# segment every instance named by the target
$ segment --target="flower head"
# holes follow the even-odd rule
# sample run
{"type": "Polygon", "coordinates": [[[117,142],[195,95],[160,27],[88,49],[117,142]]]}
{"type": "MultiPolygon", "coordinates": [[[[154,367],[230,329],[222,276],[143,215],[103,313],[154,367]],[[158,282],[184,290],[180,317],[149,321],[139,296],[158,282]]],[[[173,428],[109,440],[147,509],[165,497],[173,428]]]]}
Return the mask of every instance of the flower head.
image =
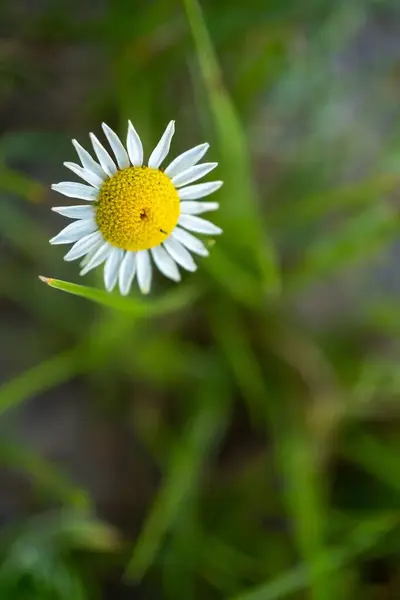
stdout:
{"type": "Polygon", "coordinates": [[[216,167],[218,163],[206,163],[198,164],[208,149],[209,144],[201,144],[183,153],[173,160],[164,171],[160,166],[168,154],[174,131],[174,121],[171,120],[145,166],[141,139],[130,121],[128,127],[126,148],[113,130],[104,123],[102,127],[114,155],[113,158],[93,133],[89,134],[97,162],[76,140],[72,140],[82,165],[69,162],[63,164],[87,183],[64,182],[52,185],[52,189],[72,198],[78,198],[89,202],[85,205],[62,207],[52,207],[54,211],[75,221],[50,240],[51,244],[74,244],[63,259],[70,261],[81,258],[81,275],[104,263],[104,282],[107,290],[112,291],[118,282],[121,294],[128,294],[135,276],[142,293],[148,293],[151,286],[153,264],[167,277],[175,281],[181,280],[178,265],[191,272],[197,269],[191,253],[207,257],[208,251],[203,242],[189,232],[204,234],[220,234],[222,229],[196,215],[218,209],[218,203],[198,201],[221,187],[222,181],[193,184],[216,167]]]}

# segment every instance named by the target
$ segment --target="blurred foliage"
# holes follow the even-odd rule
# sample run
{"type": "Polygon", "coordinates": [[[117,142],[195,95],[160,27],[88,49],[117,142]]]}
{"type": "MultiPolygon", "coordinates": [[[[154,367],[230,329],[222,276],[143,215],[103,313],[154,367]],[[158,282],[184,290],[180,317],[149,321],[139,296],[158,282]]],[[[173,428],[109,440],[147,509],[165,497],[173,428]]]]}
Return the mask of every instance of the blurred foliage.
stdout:
{"type": "Polygon", "coordinates": [[[0,598],[41,600],[122,598],[228,598],[232,600],[335,599],[398,600],[400,585],[400,422],[398,217],[399,127],[400,8],[395,0],[218,1],[209,0],[7,1],[0,4],[0,119],[0,277],[2,352],[0,356],[1,473],[0,598]],[[76,136],[83,145],[104,120],[123,133],[128,117],[134,121],[148,149],[172,117],[178,119],[173,154],[208,139],[224,186],[218,193],[221,209],[214,219],[225,230],[196,274],[176,288],[159,277],[150,298],[104,293],[100,273],[91,274],[93,287],[77,284],[77,267],[62,261],[60,248],[47,245],[60,223],[48,209],[55,202],[48,186],[62,176],[61,163],[74,155],[68,140],[76,136]],[[82,443],[74,437],[82,429],[82,443]]]}
{"type": "Polygon", "coordinates": [[[77,550],[89,552],[113,552],[120,545],[116,534],[107,526],[83,515],[63,513],[55,515],[48,514],[31,518],[3,534],[2,544],[3,548],[0,571],[0,591],[3,598],[15,598],[16,600],[49,598],[53,600],[74,598],[81,600],[89,597],[86,587],[81,574],[76,554],[77,550]]]}

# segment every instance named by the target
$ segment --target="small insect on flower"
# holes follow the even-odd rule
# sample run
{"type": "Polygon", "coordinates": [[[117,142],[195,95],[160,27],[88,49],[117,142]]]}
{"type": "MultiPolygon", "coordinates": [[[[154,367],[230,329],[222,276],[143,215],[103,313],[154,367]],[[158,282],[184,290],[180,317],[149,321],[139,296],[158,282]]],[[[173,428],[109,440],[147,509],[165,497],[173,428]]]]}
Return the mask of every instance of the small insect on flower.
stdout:
{"type": "Polygon", "coordinates": [[[56,212],[75,221],[50,240],[51,244],[74,244],[63,259],[70,261],[81,258],[81,275],[104,263],[104,282],[107,290],[112,291],[118,282],[120,294],[128,295],[136,274],[141,293],[148,293],[151,287],[153,263],[162,274],[175,281],[181,280],[178,265],[191,272],[197,268],[192,255],[207,256],[209,252],[203,242],[189,232],[212,235],[221,233],[221,228],[196,215],[219,209],[218,203],[198,201],[221,188],[222,181],[209,182],[191,185],[214,169],[218,163],[214,162],[198,164],[209,148],[208,143],[201,144],[178,156],[162,171],[160,166],[167,156],[174,132],[174,121],[170,122],[157,145],[144,166],[143,148],[139,135],[129,120],[126,148],[113,130],[103,122],[102,127],[115,158],[104,147],[92,132],[90,138],[97,161],[74,139],[73,143],[82,165],[65,161],[65,166],[87,183],[63,182],[52,185],[52,189],[66,196],[87,201],[85,205],[51,208],[56,212]]]}

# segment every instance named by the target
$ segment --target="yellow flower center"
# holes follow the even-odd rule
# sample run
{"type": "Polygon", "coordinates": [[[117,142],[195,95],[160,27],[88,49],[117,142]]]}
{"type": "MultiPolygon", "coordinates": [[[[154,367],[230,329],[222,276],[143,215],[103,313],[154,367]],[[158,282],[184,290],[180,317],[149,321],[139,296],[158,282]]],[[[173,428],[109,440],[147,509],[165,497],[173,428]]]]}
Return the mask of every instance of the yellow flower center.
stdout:
{"type": "Polygon", "coordinates": [[[170,235],[178,220],[180,212],[180,203],[178,193],[171,180],[161,171],[148,167],[130,167],[120,171],[105,181],[101,188],[97,203],[96,220],[100,231],[109,243],[125,250],[137,251],[151,248],[160,244],[170,235]]]}

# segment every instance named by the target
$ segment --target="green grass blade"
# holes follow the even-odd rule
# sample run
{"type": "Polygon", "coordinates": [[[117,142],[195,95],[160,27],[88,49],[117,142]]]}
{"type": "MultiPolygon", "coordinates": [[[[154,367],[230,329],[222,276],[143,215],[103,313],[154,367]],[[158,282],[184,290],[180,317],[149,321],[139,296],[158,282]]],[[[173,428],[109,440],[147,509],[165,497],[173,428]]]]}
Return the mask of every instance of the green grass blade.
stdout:
{"type": "MultiPolygon", "coordinates": [[[[374,546],[398,524],[398,516],[387,515],[366,519],[356,527],[343,546],[333,548],[323,554],[313,566],[313,573],[318,572],[326,581],[331,574],[344,567],[356,557],[374,546]]],[[[282,600],[290,597],[295,593],[307,589],[310,584],[310,566],[302,564],[270,582],[266,583],[251,591],[236,596],[230,600],[282,600]]]]}
{"type": "MultiPolygon", "coordinates": [[[[61,541],[71,547],[78,549],[88,549],[98,552],[113,552],[120,548],[122,540],[116,528],[106,522],[94,517],[92,513],[86,510],[72,511],[67,507],[62,510],[60,519],[60,513],[53,514],[55,516],[44,514],[42,521],[47,519],[49,529],[53,528],[54,535],[61,541]]],[[[36,519],[35,523],[39,531],[42,527],[41,518],[40,514],[36,519]]]]}
{"type": "Polygon", "coordinates": [[[318,568],[318,559],[324,553],[327,518],[326,504],[322,482],[323,474],[319,472],[319,465],[317,464],[316,445],[304,429],[302,433],[297,419],[291,426],[287,423],[284,433],[279,441],[280,468],[285,475],[285,495],[287,510],[293,524],[293,535],[300,554],[309,567],[310,591],[310,599],[317,600],[332,600],[336,599],[338,589],[333,572],[327,587],[325,577],[318,568]]]}
{"type": "MultiPolygon", "coordinates": [[[[80,346],[51,358],[15,377],[0,387],[0,415],[9,409],[14,408],[33,395],[44,391],[69,379],[79,371],[86,369],[91,364],[80,359],[81,354],[85,347],[85,341],[80,346]]],[[[43,278],[46,283],[52,287],[86,298],[108,307],[118,309],[127,314],[137,317],[156,317],[170,314],[186,307],[197,298],[198,294],[195,288],[182,286],[159,298],[153,300],[133,299],[110,294],[104,291],[58,280],[43,278]]],[[[126,327],[123,323],[120,327],[126,327]]]]}
{"type": "Polygon", "coordinates": [[[229,410],[227,404],[226,389],[214,381],[206,389],[202,388],[200,395],[201,404],[196,415],[189,421],[185,432],[172,457],[170,466],[165,478],[164,484],[157,496],[152,509],[137,542],[127,569],[127,576],[137,581],[141,579],[153,563],[167,533],[193,496],[197,488],[204,461],[214,447],[227,420],[226,412],[229,410]]]}
{"type": "Polygon", "coordinates": [[[31,448],[25,448],[19,444],[6,440],[0,441],[0,462],[9,467],[16,468],[25,472],[29,473],[36,488],[42,493],[42,492],[56,500],[77,509],[89,510],[92,508],[90,497],[84,490],[74,485],[63,473],[41,457],[33,453],[31,448]]]}
{"type": "Polygon", "coordinates": [[[33,203],[39,203],[44,200],[45,192],[44,186],[35,180],[24,174],[3,166],[4,167],[0,167],[0,191],[7,193],[15,194],[33,203]]]}
{"type": "Polygon", "coordinates": [[[385,202],[384,198],[395,191],[398,185],[398,177],[394,175],[380,174],[357,182],[326,189],[321,192],[311,194],[307,194],[286,206],[278,205],[271,210],[270,221],[274,228],[284,229],[286,235],[290,232],[294,231],[302,224],[308,225],[317,219],[326,218],[327,214],[342,212],[346,210],[365,209],[377,203],[385,202]]]}
{"type": "Polygon", "coordinates": [[[51,287],[86,299],[102,305],[106,307],[119,310],[137,317],[152,316],[160,316],[173,313],[185,307],[195,301],[198,296],[198,291],[195,287],[182,286],[166,294],[161,298],[151,299],[147,300],[142,298],[132,297],[123,297],[116,293],[109,293],[104,290],[85,286],[51,278],[40,276],[41,280],[51,287]]]}
{"type": "Polygon", "coordinates": [[[343,451],[344,456],[359,465],[378,480],[392,488],[396,491],[400,493],[400,479],[398,475],[399,467],[399,458],[400,444],[389,441],[383,441],[360,431],[352,434],[351,439],[345,445],[343,451]]]}
{"type": "Polygon", "coordinates": [[[214,278],[216,284],[220,287],[222,292],[227,292],[234,301],[253,310],[261,308],[264,300],[260,295],[260,285],[256,276],[235,262],[225,249],[219,243],[212,251],[212,256],[207,263],[207,268],[209,272],[214,278]]]}
{"type": "Polygon", "coordinates": [[[387,244],[398,234],[399,224],[399,219],[388,206],[383,203],[379,203],[371,206],[358,216],[348,220],[339,231],[334,233],[319,240],[309,248],[303,261],[290,276],[288,284],[290,288],[298,289],[319,277],[331,275],[341,269],[352,265],[358,260],[366,261],[374,253],[387,244]]]}
{"type": "Polygon", "coordinates": [[[44,391],[69,379],[78,371],[80,362],[77,358],[76,350],[70,350],[49,359],[17,376],[4,384],[0,388],[0,416],[9,409],[16,407],[25,400],[33,395],[44,391]]]}
{"type": "Polygon", "coordinates": [[[23,206],[20,202],[2,200],[0,207],[0,232],[1,238],[5,240],[15,249],[31,260],[34,260],[41,264],[51,264],[51,258],[53,255],[48,253],[48,237],[46,229],[40,222],[25,211],[23,206]]]}
{"type": "Polygon", "coordinates": [[[243,323],[242,317],[232,304],[222,303],[215,303],[210,307],[209,314],[214,336],[221,352],[225,355],[238,385],[247,403],[250,417],[254,424],[259,423],[265,415],[265,406],[270,402],[268,391],[258,359],[255,355],[243,323]],[[232,323],[236,324],[232,328],[232,323]]]}
{"type": "Polygon", "coordinates": [[[245,252],[252,258],[253,265],[262,277],[263,285],[267,292],[276,292],[279,288],[279,276],[274,249],[271,242],[264,233],[262,221],[258,212],[256,195],[252,179],[249,153],[243,129],[232,101],[224,85],[222,75],[200,6],[197,0],[182,0],[195,44],[201,72],[207,94],[219,145],[221,157],[220,166],[224,187],[220,193],[227,201],[221,205],[221,217],[226,239],[223,243],[245,252]]]}

